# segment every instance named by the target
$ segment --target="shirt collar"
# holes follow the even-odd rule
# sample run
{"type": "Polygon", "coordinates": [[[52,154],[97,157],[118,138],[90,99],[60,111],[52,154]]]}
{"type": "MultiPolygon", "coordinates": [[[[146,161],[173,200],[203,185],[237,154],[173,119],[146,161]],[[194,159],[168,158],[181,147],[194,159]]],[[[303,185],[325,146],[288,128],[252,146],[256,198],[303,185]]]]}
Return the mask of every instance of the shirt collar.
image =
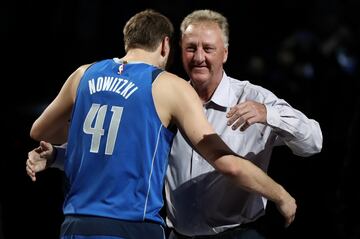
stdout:
{"type": "Polygon", "coordinates": [[[234,93],[231,88],[230,79],[226,74],[227,73],[223,72],[223,76],[219,84],[214,93],[209,101],[205,103],[206,106],[212,104],[210,103],[214,103],[219,106],[224,107],[229,107],[233,106],[234,99],[236,98],[234,93]]]}

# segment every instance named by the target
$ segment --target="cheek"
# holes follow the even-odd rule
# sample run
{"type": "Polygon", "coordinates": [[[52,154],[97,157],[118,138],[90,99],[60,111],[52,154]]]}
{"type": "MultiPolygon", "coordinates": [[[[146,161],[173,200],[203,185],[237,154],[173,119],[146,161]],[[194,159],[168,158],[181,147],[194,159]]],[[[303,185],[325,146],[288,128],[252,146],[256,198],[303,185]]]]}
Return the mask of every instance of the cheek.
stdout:
{"type": "Polygon", "coordinates": [[[188,53],[183,53],[182,56],[182,60],[184,64],[189,64],[191,62],[192,58],[192,54],[188,53]]]}
{"type": "Polygon", "coordinates": [[[210,59],[208,60],[210,61],[215,65],[217,66],[224,65],[222,64],[226,62],[226,57],[222,54],[218,54],[220,55],[217,55],[213,57],[210,59]]]}

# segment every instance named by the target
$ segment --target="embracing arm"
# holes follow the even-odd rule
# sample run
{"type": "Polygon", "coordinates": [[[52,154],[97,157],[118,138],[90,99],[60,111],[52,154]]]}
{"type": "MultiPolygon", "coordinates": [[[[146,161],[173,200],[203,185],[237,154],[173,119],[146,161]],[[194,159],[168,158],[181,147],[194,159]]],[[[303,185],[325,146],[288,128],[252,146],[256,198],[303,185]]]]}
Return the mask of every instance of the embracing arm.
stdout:
{"type": "Polygon", "coordinates": [[[68,126],[71,114],[73,104],[75,100],[76,92],[78,84],[87,66],[81,66],[73,73],[69,77],[62,87],[59,93],[56,97],[42,113],[35,122],[34,122],[30,131],[30,137],[38,141],[45,140],[54,144],[61,144],[66,142],[67,138],[68,126]]]}
{"type": "Polygon", "coordinates": [[[166,94],[166,105],[171,113],[171,117],[179,128],[186,136],[197,151],[218,171],[232,179],[236,185],[248,190],[259,194],[274,202],[277,206],[280,212],[286,218],[286,225],[289,225],[294,219],[296,208],[296,203],[294,198],[280,185],[273,180],[259,168],[249,161],[235,154],[214,131],[212,127],[207,120],[204,114],[199,97],[190,85],[182,79],[177,78],[172,81],[166,81],[162,87],[168,89],[162,95],[166,94]]]}
{"type": "Polygon", "coordinates": [[[273,127],[279,138],[282,141],[291,149],[294,154],[305,157],[305,156],[309,156],[320,152],[322,148],[323,138],[322,132],[319,123],[313,119],[310,119],[304,114],[302,112],[291,107],[288,103],[283,100],[278,99],[271,104],[266,106],[268,114],[267,119],[267,124],[273,127]]]}
{"type": "Polygon", "coordinates": [[[259,86],[249,86],[248,93],[253,100],[248,100],[240,103],[231,108],[227,115],[228,119],[228,125],[234,128],[234,130],[240,127],[240,130],[244,130],[254,123],[261,123],[270,126],[277,135],[277,139],[276,144],[279,145],[285,144],[292,150],[294,154],[301,156],[309,156],[321,152],[322,146],[323,138],[319,123],[313,119],[309,119],[306,115],[290,106],[287,102],[276,97],[273,93],[266,89],[259,86]]]}

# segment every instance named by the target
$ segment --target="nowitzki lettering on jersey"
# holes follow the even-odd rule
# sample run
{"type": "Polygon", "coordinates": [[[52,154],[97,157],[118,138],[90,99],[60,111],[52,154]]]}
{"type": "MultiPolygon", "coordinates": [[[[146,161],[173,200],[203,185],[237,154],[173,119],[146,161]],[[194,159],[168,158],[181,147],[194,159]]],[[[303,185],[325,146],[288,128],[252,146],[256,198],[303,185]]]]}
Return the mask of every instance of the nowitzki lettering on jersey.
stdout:
{"type": "Polygon", "coordinates": [[[126,99],[128,99],[138,88],[134,83],[128,80],[121,78],[110,76],[102,76],[95,79],[92,79],[88,81],[89,88],[90,94],[91,94],[102,91],[109,91],[114,92],[122,96],[126,99]]]}

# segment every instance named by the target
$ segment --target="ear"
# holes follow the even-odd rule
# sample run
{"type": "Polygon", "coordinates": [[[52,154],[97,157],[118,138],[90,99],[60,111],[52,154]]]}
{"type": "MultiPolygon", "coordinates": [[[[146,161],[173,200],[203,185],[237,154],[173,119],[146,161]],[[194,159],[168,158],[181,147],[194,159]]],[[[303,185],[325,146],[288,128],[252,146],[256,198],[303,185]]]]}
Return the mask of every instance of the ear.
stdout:
{"type": "Polygon", "coordinates": [[[224,55],[223,60],[223,64],[226,63],[228,56],[228,47],[224,48],[224,55]]]}
{"type": "Polygon", "coordinates": [[[161,56],[167,58],[169,54],[170,50],[170,41],[169,37],[166,36],[162,41],[161,46],[161,56]]]}

